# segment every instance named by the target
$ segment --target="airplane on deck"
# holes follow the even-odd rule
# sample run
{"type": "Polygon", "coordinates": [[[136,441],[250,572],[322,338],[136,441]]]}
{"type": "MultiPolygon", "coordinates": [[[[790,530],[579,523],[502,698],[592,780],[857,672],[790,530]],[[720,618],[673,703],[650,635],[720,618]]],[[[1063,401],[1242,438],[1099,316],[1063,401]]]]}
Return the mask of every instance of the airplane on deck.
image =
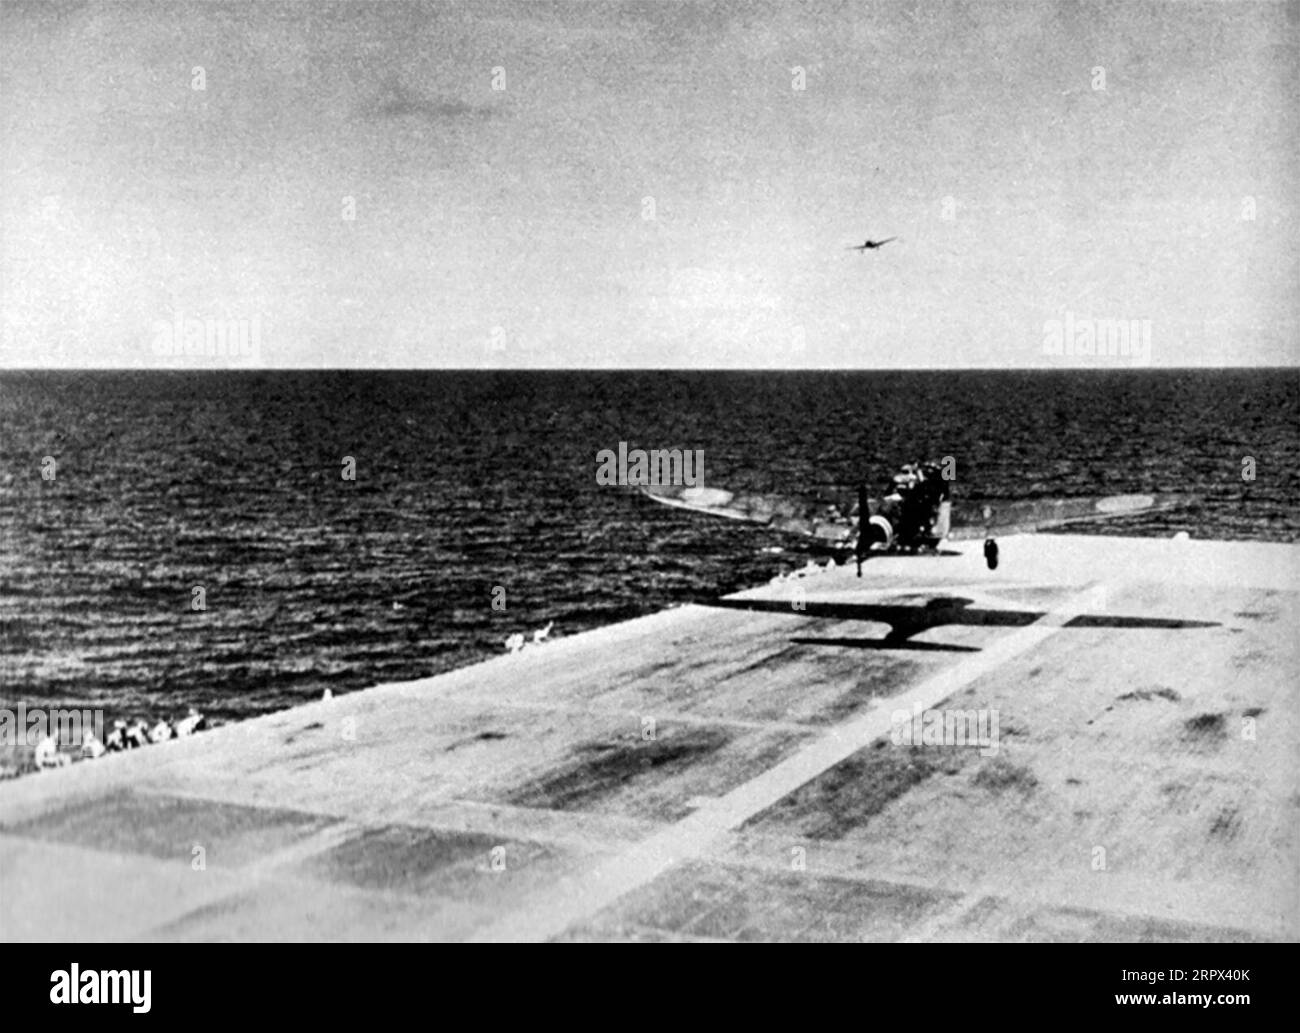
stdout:
{"type": "MultiPolygon", "coordinates": [[[[954,503],[939,463],[907,464],[892,477],[882,497],[869,497],[865,487],[859,488],[857,504],[846,513],[838,506],[765,494],[732,492],[711,487],[642,486],[641,491],[654,501],[668,506],[759,524],[773,530],[809,539],[832,553],[854,554],[860,578],[863,562],[873,555],[940,555],[943,541],[984,538],[984,557],[990,570],[998,566],[998,547],[993,533],[1022,534],[1066,525],[1171,509],[1188,502],[1173,496],[1137,495],[954,503]]],[[[801,598],[797,607],[788,599],[717,599],[706,605],[729,609],[799,615],[803,617],[885,624],[891,630],[881,639],[795,638],[793,643],[893,650],[978,651],[972,646],[910,640],[928,629],[950,625],[1025,627],[1041,619],[1048,611],[1041,608],[1008,607],[1005,600],[967,589],[960,594],[892,591],[878,602],[855,599],[820,601],[801,598]]],[[[1213,627],[1217,622],[1173,618],[1090,613],[1074,615],[1063,626],[1069,628],[1185,629],[1213,627]]]]}
{"type": "Polygon", "coordinates": [[[863,564],[873,553],[902,554],[937,553],[943,541],[984,538],[984,556],[989,569],[996,569],[1000,555],[994,534],[1023,534],[1066,525],[1175,508],[1188,501],[1173,496],[1139,495],[953,503],[950,480],[943,478],[940,463],[909,463],[893,476],[881,497],[869,497],[865,486],[859,489],[857,504],[847,513],[839,506],[767,494],[735,493],[717,487],[664,485],[642,486],[642,492],[657,503],[716,516],[756,523],[781,532],[811,539],[833,552],[855,554],[859,578],[863,564]]]}

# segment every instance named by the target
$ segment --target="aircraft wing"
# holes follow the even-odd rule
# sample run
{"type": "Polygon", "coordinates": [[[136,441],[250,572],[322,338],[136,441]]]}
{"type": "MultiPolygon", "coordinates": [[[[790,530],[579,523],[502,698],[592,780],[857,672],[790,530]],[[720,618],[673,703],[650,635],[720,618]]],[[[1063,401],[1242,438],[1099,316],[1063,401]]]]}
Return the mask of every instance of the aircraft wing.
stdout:
{"type": "Polygon", "coordinates": [[[998,535],[1026,533],[1082,522],[1097,521],[1141,513],[1165,511],[1186,504],[1188,500],[1177,496],[1135,494],[1098,497],[1083,497],[1060,499],[1017,500],[977,502],[961,501],[953,504],[949,537],[954,540],[965,540],[998,535]]]}
{"type": "Polygon", "coordinates": [[[674,486],[642,487],[642,492],[657,503],[726,518],[756,523],[778,531],[835,543],[852,540],[856,532],[856,524],[850,515],[830,504],[760,493],[736,493],[717,488],[674,486]]]}
{"type": "MultiPolygon", "coordinates": [[[[1178,496],[1136,494],[1062,499],[963,501],[953,502],[949,538],[959,540],[1033,532],[1071,524],[1167,510],[1186,504],[1188,500],[1178,496]]],[[[641,489],[651,500],[669,506],[759,524],[774,530],[837,544],[852,544],[856,539],[857,523],[854,515],[825,503],[771,494],[734,492],[712,487],[656,486],[641,489]]]]}

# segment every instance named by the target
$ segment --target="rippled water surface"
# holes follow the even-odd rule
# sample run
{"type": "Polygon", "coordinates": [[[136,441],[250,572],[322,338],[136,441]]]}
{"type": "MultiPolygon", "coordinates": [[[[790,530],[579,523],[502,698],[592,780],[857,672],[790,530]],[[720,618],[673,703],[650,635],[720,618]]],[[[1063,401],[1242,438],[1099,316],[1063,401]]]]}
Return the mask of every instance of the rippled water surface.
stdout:
{"type": "Polygon", "coordinates": [[[1019,497],[1169,490],[1199,497],[1188,510],[1120,523],[1121,532],[1296,541],[1300,530],[1295,504],[1300,446],[1300,380],[1294,370],[1064,373],[129,372],[0,374],[0,701],[96,706],[115,716],[174,716],[190,703],[226,719],[271,710],[318,694],[425,675],[498,653],[505,635],[553,622],[562,635],[749,586],[807,561],[799,546],[758,529],[662,509],[626,489],[596,485],[596,452],[618,446],[704,449],[706,484],[847,497],[862,476],[874,484],[898,462],[929,456],[957,458],[957,491],[969,497],[1019,497]],[[505,588],[506,610],[491,609],[495,586],[505,588]],[[341,477],[345,456],[356,460],[356,480],[341,477]],[[1255,481],[1241,478],[1246,456],[1256,459],[1255,481]],[[41,478],[46,456],[55,459],[53,480],[41,478]],[[207,609],[192,608],[199,587],[207,609]]]}

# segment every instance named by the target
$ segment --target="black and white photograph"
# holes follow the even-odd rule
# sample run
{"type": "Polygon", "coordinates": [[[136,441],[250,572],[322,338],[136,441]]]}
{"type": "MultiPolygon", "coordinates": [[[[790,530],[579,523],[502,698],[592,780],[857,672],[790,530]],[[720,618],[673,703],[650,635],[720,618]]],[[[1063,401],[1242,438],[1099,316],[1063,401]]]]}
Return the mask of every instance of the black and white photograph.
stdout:
{"type": "MultiPolygon", "coordinates": [[[[1249,1015],[1253,985],[1228,950],[1300,939],[1300,265],[1297,244],[1300,5],[1292,0],[744,0],[1,0],[0,52],[0,941],[13,945],[151,945],[159,964],[200,944],[740,943],[1129,945],[1133,958],[1090,989],[1115,1014],[1165,1006],[1249,1015]]],[[[21,992],[45,1005],[165,1015],[162,970],[64,949],[21,992]]]]}

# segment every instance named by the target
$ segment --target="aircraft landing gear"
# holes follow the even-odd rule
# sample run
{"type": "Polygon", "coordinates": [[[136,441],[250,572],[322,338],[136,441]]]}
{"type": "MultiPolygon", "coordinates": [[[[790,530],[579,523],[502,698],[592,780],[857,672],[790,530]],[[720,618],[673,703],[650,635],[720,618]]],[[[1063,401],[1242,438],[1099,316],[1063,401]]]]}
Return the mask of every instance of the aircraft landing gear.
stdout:
{"type": "Polygon", "coordinates": [[[997,568],[999,557],[999,550],[996,541],[991,538],[987,538],[984,544],[984,555],[988,569],[993,570],[997,568]]]}

